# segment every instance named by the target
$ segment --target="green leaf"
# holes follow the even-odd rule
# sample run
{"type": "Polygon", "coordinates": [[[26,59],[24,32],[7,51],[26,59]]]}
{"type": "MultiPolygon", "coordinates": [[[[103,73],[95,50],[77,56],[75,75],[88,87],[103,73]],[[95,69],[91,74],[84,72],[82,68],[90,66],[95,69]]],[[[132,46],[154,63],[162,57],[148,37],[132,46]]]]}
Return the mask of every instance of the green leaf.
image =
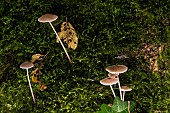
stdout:
{"type": "Polygon", "coordinates": [[[116,97],[113,104],[112,111],[118,112],[122,112],[126,110],[128,107],[128,103],[127,102],[123,102],[122,99],[121,101],[119,97],[116,97]]]}
{"type": "MultiPolygon", "coordinates": [[[[128,102],[127,101],[123,101],[119,99],[121,98],[117,97],[115,99],[112,107],[110,107],[106,104],[102,104],[101,107],[101,111],[96,112],[98,113],[128,113],[128,102]]],[[[134,109],[135,105],[136,104],[132,101],[130,101],[130,111],[132,111],[134,109]]]]}
{"type": "Polygon", "coordinates": [[[102,104],[101,107],[101,111],[96,112],[98,113],[112,113],[111,110],[111,108],[106,104],[102,104]]]}
{"type": "MultiPolygon", "coordinates": [[[[116,97],[114,101],[112,109],[112,113],[128,113],[128,102],[126,101],[119,100],[121,99],[118,97],[116,97]]],[[[135,105],[134,102],[130,102],[130,110],[132,111],[135,105]]]]}

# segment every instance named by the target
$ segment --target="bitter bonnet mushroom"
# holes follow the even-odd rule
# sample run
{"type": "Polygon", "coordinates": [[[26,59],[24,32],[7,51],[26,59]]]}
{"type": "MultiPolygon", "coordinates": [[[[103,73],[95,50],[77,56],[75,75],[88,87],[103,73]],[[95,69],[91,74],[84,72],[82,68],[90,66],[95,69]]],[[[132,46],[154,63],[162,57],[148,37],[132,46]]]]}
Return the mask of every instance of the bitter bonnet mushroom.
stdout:
{"type": "Polygon", "coordinates": [[[22,69],[26,69],[27,73],[27,77],[29,84],[30,89],[34,103],[35,103],[35,99],[31,85],[29,77],[28,69],[32,68],[33,66],[34,68],[34,64],[32,62],[26,61],[24,62],[20,65],[21,70],[22,69]]]}
{"type": "Polygon", "coordinates": [[[55,21],[58,17],[57,15],[49,14],[46,14],[42,15],[39,19],[38,17],[38,21],[44,23],[48,22],[52,28],[55,33],[57,37],[65,52],[71,64],[72,63],[73,63],[70,58],[70,57],[67,52],[65,47],[64,46],[57,33],[54,27],[51,22],[55,21]]]}

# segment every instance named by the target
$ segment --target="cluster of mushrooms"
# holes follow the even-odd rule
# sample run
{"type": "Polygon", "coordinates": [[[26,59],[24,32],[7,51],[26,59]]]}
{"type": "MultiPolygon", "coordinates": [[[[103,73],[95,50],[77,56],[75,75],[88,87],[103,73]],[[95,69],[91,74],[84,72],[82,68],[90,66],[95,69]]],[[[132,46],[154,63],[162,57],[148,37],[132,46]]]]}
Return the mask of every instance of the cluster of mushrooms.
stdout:
{"type": "Polygon", "coordinates": [[[112,87],[112,85],[118,84],[120,93],[120,97],[123,102],[124,100],[125,92],[127,91],[131,91],[132,89],[127,86],[122,86],[120,85],[119,76],[120,74],[126,72],[128,68],[124,65],[111,65],[113,66],[108,66],[106,69],[106,71],[110,72],[108,73],[108,77],[104,78],[105,79],[100,80],[100,83],[103,85],[109,85],[111,89],[114,96],[115,98],[116,96],[116,95],[112,87]],[[123,91],[123,95],[122,93],[123,91]]]}

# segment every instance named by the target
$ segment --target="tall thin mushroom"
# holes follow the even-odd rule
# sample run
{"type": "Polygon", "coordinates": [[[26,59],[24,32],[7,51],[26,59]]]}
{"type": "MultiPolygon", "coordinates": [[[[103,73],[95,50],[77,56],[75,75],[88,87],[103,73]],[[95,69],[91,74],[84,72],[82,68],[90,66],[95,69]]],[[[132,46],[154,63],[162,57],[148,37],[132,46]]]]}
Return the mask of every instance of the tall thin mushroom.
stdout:
{"type": "Polygon", "coordinates": [[[29,84],[30,89],[34,103],[35,103],[35,99],[31,85],[29,77],[28,69],[32,68],[33,66],[34,68],[34,64],[32,62],[26,61],[27,62],[23,62],[20,66],[21,69],[26,69],[27,73],[27,77],[29,84]]]}
{"type": "Polygon", "coordinates": [[[52,28],[55,33],[57,37],[65,52],[71,64],[72,63],[73,63],[70,58],[70,56],[69,56],[67,51],[66,50],[66,49],[63,44],[58,35],[54,27],[51,22],[55,21],[58,17],[57,15],[49,14],[46,14],[42,15],[39,19],[38,17],[38,21],[44,23],[48,22],[52,28]]]}

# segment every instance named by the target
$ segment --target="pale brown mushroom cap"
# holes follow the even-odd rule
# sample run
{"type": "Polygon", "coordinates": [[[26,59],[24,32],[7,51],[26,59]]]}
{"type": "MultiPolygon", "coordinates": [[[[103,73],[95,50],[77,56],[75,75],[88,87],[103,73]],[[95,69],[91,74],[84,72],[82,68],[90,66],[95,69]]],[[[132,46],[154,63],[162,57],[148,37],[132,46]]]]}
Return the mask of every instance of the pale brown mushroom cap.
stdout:
{"type": "Polygon", "coordinates": [[[120,79],[116,78],[106,77],[108,78],[105,78],[101,80],[100,81],[101,84],[104,85],[112,85],[118,83],[118,80],[120,79]]]}
{"type": "Polygon", "coordinates": [[[131,91],[132,89],[127,86],[121,86],[121,91],[131,91]]]}
{"type": "Polygon", "coordinates": [[[119,74],[117,73],[122,73],[126,72],[128,68],[124,65],[111,65],[113,66],[108,66],[106,69],[106,71],[110,72],[108,73],[117,74],[115,73],[119,74]]]}
{"type": "Polygon", "coordinates": [[[34,67],[34,64],[32,62],[26,61],[24,62],[20,65],[21,70],[22,69],[28,69],[34,67]]]}
{"type": "Polygon", "coordinates": [[[39,19],[38,17],[38,21],[43,23],[47,22],[51,22],[55,21],[58,17],[57,15],[49,14],[46,14],[42,15],[39,19]]]}

